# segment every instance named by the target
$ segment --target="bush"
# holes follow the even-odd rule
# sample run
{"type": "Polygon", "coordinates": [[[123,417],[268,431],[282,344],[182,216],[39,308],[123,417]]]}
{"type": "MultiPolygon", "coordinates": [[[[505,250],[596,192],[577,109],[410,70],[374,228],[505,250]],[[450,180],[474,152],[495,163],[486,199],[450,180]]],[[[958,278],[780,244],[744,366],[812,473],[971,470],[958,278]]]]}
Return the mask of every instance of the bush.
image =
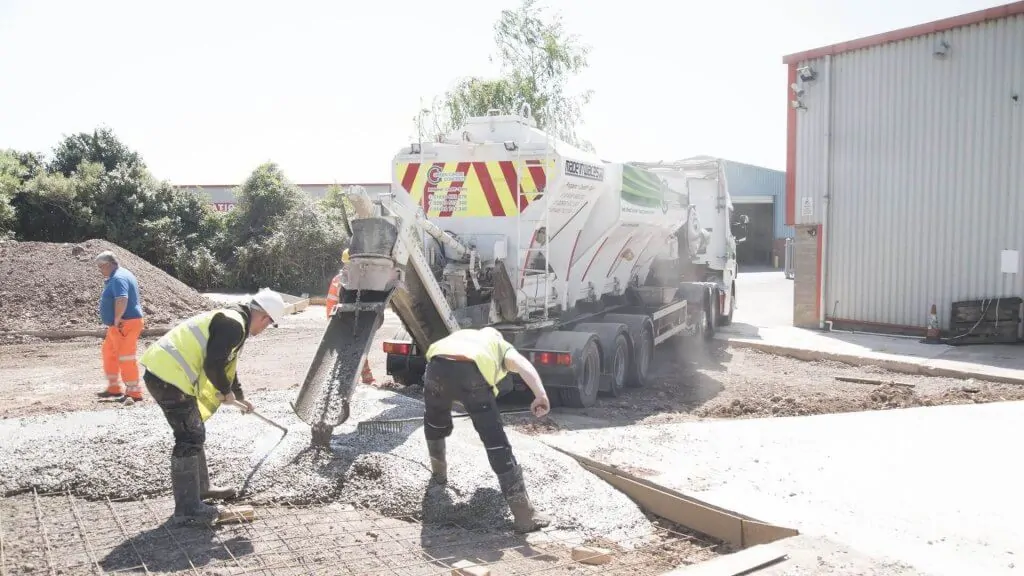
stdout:
{"type": "Polygon", "coordinates": [[[270,162],[259,165],[236,191],[237,208],[225,215],[216,213],[201,194],[176,189],[151,177],[140,156],[120,143],[111,131],[104,129],[69,137],[56,147],[54,159],[47,164],[40,155],[0,151],[0,236],[47,242],[80,242],[90,238],[102,238],[122,246],[197,289],[255,290],[264,286],[291,293],[324,293],[340,264],[340,254],[348,241],[340,216],[343,199],[335,189],[326,201],[316,204],[286,178],[278,166],[270,162]]]}

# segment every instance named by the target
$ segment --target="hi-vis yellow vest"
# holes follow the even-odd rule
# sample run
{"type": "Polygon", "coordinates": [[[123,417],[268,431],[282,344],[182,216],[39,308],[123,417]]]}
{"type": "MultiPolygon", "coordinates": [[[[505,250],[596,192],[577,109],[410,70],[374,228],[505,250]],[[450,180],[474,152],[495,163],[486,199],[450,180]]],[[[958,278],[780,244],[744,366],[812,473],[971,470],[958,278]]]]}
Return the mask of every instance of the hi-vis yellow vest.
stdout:
{"type": "Polygon", "coordinates": [[[206,421],[221,406],[217,396],[218,391],[203,371],[211,320],[219,313],[239,323],[243,330],[243,339],[231,352],[226,369],[226,376],[229,381],[233,380],[236,372],[238,355],[248,336],[244,331],[245,323],[243,316],[238,311],[223,309],[206,312],[195,316],[178,325],[149,347],[140,359],[140,364],[162,380],[177,387],[186,394],[197,398],[202,421],[206,421]]]}
{"type": "Polygon", "coordinates": [[[498,384],[507,374],[504,362],[507,353],[515,348],[503,338],[497,330],[490,328],[480,330],[470,329],[461,329],[434,343],[428,349],[426,356],[428,361],[437,355],[452,356],[461,356],[473,359],[480,372],[491,387],[495,395],[499,393],[498,384]]]}

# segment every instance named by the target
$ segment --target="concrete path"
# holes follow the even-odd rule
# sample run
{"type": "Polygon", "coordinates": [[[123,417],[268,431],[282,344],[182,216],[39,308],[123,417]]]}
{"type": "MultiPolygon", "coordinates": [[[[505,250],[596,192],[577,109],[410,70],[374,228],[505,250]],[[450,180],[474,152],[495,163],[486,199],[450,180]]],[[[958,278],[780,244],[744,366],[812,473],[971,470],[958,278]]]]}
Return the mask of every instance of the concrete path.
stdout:
{"type": "Polygon", "coordinates": [[[949,406],[791,418],[703,422],[566,432],[542,438],[544,442],[637,473],[651,480],[750,516],[796,528],[811,537],[831,539],[893,567],[910,565],[923,573],[946,575],[978,574],[995,575],[1024,573],[1024,500],[1020,493],[1019,469],[1021,459],[1011,440],[1024,435],[1024,402],[977,405],[949,406]]]}
{"type": "Polygon", "coordinates": [[[920,339],[848,332],[828,332],[792,327],[792,281],[785,279],[782,272],[741,272],[737,278],[738,308],[735,312],[733,325],[719,328],[717,338],[730,341],[735,345],[761,349],[765,351],[809,360],[828,359],[855,364],[879,365],[898,372],[979,379],[1024,384],[1024,345],[978,345],[957,347],[922,343],[920,339]]]}

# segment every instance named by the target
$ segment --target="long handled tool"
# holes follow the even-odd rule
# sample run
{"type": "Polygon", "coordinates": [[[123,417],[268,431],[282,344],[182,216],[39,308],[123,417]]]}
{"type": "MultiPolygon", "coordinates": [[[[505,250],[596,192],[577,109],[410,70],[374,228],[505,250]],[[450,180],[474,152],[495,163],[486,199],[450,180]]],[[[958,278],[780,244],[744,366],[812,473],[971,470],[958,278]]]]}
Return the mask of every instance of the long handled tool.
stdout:
{"type": "Polygon", "coordinates": [[[271,425],[283,431],[285,436],[289,431],[289,429],[282,425],[254,410],[246,412],[245,410],[246,406],[236,401],[231,404],[242,409],[244,414],[251,414],[271,425]]]}
{"type": "MultiPolygon", "coordinates": [[[[357,423],[357,433],[375,433],[382,434],[389,433],[398,434],[402,433],[409,427],[423,423],[423,416],[415,418],[384,420],[368,420],[357,423]]],[[[499,415],[512,414],[530,414],[531,410],[528,408],[524,409],[519,409],[503,411],[499,411],[499,415]]],[[[465,418],[470,416],[469,412],[462,414],[455,414],[451,418],[465,418]]]]}

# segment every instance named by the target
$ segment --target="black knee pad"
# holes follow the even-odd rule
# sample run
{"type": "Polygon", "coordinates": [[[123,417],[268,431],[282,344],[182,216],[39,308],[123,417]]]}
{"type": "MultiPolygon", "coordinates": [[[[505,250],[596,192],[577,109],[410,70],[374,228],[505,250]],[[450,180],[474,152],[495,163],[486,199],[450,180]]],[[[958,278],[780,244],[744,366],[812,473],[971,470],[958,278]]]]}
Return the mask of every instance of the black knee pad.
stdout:
{"type": "Polygon", "coordinates": [[[453,426],[449,425],[444,427],[435,427],[424,421],[424,433],[426,440],[430,441],[444,439],[450,436],[453,431],[453,426]]]}

